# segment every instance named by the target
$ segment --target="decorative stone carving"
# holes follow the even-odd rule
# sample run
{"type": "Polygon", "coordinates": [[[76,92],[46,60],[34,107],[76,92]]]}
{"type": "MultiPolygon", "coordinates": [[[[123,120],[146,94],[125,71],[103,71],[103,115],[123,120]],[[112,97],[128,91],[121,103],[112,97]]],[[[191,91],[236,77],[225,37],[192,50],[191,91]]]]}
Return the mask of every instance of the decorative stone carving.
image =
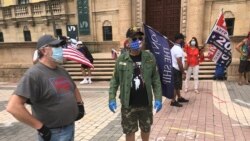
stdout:
{"type": "Polygon", "coordinates": [[[5,20],[1,20],[0,23],[0,24],[5,30],[7,28],[7,24],[5,20]]]}
{"type": "Polygon", "coordinates": [[[34,27],[35,26],[35,22],[32,18],[31,20],[28,20],[28,23],[32,26],[34,27]]]}
{"type": "Polygon", "coordinates": [[[49,20],[47,18],[43,18],[42,20],[45,25],[48,26],[49,26],[49,20]]]}
{"type": "Polygon", "coordinates": [[[19,22],[17,21],[13,21],[13,26],[14,24],[16,28],[17,27],[18,29],[19,25],[19,22]]]}

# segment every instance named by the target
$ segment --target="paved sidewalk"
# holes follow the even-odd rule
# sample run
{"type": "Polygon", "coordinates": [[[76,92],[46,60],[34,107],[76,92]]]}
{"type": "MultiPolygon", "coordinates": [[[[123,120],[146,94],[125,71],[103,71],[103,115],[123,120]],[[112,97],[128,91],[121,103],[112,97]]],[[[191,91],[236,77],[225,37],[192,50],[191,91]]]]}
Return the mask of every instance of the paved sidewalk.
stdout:
{"type": "MultiPolygon", "coordinates": [[[[200,81],[200,94],[195,94],[192,89],[189,90],[188,93],[182,95],[190,100],[190,102],[185,104],[182,108],[176,108],[169,105],[170,101],[166,99],[163,103],[163,109],[158,113],[154,115],[154,123],[152,127],[152,131],[150,137],[150,141],[201,141],[205,140],[210,141],[250,141],[250,97],[249,93],[250,89],[250,85],[238,86],[236,82],[204,81],[200,81]]],[[[114,114],[108,110],[108,88],[109,82],[95,82],[90,85],[78,85],[84,100],[87,113],[85,117],[76,123],[75,141],[125,141],[120,122],[120,110],[119,110],[114,114]]],[[[36,131],[29,127],[17,121],[9,114],[5,110],[5,106],[13,90],[16,86],[16,83],[6,83],[0,82],[0,141],[36,141],[36,131]]],[[[141,141],[139,134],[139,132],[136,133],[137,141],[141,141]]],[[[120,109],[120,103],[118,104],[118,109],[120,109]]],[[[191,80],[190,89],[192,86],[192,82],[191,80]]]]}

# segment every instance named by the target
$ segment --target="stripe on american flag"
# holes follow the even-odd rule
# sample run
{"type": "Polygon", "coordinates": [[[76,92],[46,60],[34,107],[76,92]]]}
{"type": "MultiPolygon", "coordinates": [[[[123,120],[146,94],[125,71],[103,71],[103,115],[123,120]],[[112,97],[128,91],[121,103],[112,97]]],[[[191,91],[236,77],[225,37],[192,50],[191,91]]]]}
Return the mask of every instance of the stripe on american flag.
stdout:
{"type": "Polygon", "coordinates": [[[69,46],[67,47],[69,48],[63,48],[63,57],[67,59],[67,60],[71,60],[79,63],[82,64],[86,65],[92,68],[94,68],[93,64],[79,51],[73,47],[69,46]]]}

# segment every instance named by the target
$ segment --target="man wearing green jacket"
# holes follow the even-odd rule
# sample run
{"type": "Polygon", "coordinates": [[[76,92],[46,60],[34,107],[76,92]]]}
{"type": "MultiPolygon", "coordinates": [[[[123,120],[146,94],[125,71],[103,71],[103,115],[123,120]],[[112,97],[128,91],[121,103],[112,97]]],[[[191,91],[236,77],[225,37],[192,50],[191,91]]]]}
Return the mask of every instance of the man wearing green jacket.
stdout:
{"type": "Polygon", "coordinates": [[[154,56],[150,53],[146,51],[142,51],[140,48],[140,44],[139,40],[134,39],[130,44],[130,51],[123,54],[117,59],[113,76],[110,82],[109,97],[109,107],[112,112],[115,112],[117,106],[116,101],[116,93],[120,85],[120,94],[119,96],[121,104],[121,108],[122,122],[123,133],[126,134],[126,141],[135,141],[135,132],[138,131],[138,123],[141,130],[141,136],[143,141],[148,141],[149,139],[150,129],[153,122],[153,106],[152,102],[154,98],[154,108],[158,113],[162,107],[162,96],[161,83],[154,56]],[[153,92],[151,91],[153,87],[153,92]]]}

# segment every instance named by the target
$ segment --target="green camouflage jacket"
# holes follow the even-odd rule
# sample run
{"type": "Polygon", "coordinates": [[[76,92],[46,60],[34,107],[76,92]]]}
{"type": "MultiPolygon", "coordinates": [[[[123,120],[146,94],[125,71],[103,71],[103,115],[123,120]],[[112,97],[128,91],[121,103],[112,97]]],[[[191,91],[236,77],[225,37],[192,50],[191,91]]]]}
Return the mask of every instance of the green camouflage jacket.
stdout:
{"type": "MultiPolygon", "coordinates": [[[[126,108],[129,107],[130,92],[133,72],[133,62],[129,55],[129,53],[124,53],[118,58],[116,62],[114,71],[113,76],[110,82],[109,95],[109,101],[111,100],[115,100],[116,98],[116,93],[118,89],[119,85],[120,87],[120,93],[119,97],[122,105],[126,108]]],[[[153,99],[152,94],[155,94],[154,95],[154,99],[162,101],[162,92],[160,79],[158,71],[156,66],[156,62],[154,57],[151,53],[144,51],[142,51],[142,73],[144,80],[148,96],[149,106],[152,106],[152,101],[153,99]],[[152,87],[153,89],[153,93],[152,92],[152,87]]]]}

